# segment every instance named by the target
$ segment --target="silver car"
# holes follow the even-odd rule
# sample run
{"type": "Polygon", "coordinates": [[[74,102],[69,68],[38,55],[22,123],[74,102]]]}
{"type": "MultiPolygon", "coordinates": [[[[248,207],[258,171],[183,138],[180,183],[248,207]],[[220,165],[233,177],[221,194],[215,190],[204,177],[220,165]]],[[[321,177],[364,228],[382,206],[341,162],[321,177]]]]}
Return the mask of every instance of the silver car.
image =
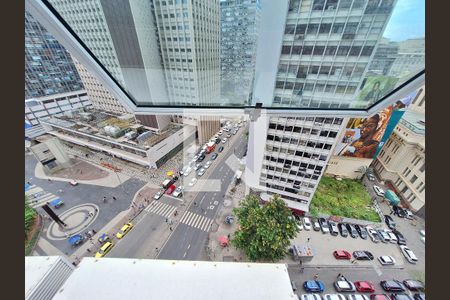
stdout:
{"type": "Polygon", "coordinates": [[[300,298],[302,300],[322,300],[322,298],[320,294],[302,294],[300,298]]]}
{"type": "Polygon", "coordinates": [[[206,169],[205,168],[201,168],[198,172],[197,175],[200,176],[201,176],[205,173],[206,169]]]}

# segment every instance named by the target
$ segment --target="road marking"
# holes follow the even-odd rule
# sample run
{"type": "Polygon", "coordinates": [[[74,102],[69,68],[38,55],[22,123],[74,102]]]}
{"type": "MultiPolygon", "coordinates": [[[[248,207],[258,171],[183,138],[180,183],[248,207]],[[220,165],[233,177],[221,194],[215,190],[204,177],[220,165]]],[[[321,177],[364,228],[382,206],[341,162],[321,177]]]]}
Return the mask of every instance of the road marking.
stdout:
{"type": "Polygon", "coordinates": [[[161,202],[157,202],[156,204],[148,206],[145,210],[147,212],[157,214],[168,218],[169,217],[172,215],[177,208],[177,207],[167,204],[161,202]]]}
{"type": "Polygon", "coordinates": [[[381,270],[377,265],[373,265],[373,267],[379,277],[380,276],[382,275],[382,271],[381,270]]]}
{"type": "Polygon", "coordinates": [[[188,249],[189,249],[191,245],[189,244],[187,248],[188,249]]]}
{"type": "Polygon", "coordinates": [[[183,256],[183,258],[186,256],[187,252],[185,252],[183,256]]]}
{"type": "Polygon", "coordinates": [[[210,223],[211,223],[212,220],[202,215],[190,212],[185,213],[189,216],[183,217],[180,221],[180,223],[182,223],[191,227],[193,227],[201,230],[206,231],[209,229],[206,225],[210,223]]]}

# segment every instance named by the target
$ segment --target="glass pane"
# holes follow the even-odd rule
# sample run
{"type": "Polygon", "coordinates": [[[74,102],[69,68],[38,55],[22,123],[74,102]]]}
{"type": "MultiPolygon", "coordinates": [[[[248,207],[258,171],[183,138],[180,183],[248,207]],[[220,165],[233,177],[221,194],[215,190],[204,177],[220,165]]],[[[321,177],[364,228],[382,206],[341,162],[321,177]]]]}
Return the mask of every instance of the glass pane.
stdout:
{"type": "Polygon", "coordinates": [[[424,0],[395,0],[285,1],[267,1],[263,3],[257,0],[237,1],[195,1],[124,0],[118,1],[84,0],[74,2],[51,0],[49,2],[138,106],[205,106],[246,107],[262,103],[264,107],[360,109],[369,107],[423,70],[425,65],[424,0]]]}

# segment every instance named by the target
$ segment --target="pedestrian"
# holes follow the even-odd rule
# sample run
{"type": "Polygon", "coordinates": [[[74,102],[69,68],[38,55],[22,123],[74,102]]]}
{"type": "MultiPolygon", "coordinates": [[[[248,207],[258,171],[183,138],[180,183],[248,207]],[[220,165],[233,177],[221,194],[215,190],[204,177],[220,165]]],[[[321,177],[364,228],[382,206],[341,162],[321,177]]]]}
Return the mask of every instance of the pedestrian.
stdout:
{"type": "Polygon", "coordinates": [[[198,205],[197,204],[194,200],[194,206],[198,205]]]}
{"type": "Polygon", "coordinates": [[[342,275],[340,272],[337,276],[338,280],[342,275]]]}
{"type": "Polygon", "coordinates": [[[317,272],[314,276],[314,280],[317,280],[319,276],[319,275],[317,272]]]}
{"type": "Polygon", "coordinates": [[[31,185],[30,181],[25,182],[29,185],[31,185]]]}
{"type": "Polygon", "coordinates": [[[156,249],[156,252],[160,251],[159,250],[157,246],[155,249],[156,249]]]}
{"type": "Polygon", "coordinates": [[[96,234],[97,233],[93,228],[92,230],[93,234],[96,234]]]}
{"type": "Polygon", "coordinates": [[[170,231],[174,231],[173,230],[171,226],[169,227],[170,231]]]}
{"type": "Polygon", "coordinates": [[[310,242],[310,238],[307,238],[307,243],[309,243],[310,242]]]}
{"type": "Polygon", "coordinates": [[[95,207],[95,212],[97,213],[98,212],[98,208],[95,207]]]}
{"type": "Polygon", "coordinates": [[[88,247],[87,250],[87,252],[91,253],[91,251],[88,247]]]}
{"type": "Polygon", "coordinates": [[[106,196],[103,196],[103,203],[106,203],[106,196]]]}
{"type": "Polygon", "coordinates": [[[116,198],[114,195],[112,198],[115,202],[116,198]]]}
{"type": "Polygon", "coordinates": [[[231,235],[229,234],[228,234],[228,238],[229,240],[231,235]]]}
{"type": "Polygon", "coordinates": [[[168,218],[166,216],[165,222],[168,223],[168,218]]]}

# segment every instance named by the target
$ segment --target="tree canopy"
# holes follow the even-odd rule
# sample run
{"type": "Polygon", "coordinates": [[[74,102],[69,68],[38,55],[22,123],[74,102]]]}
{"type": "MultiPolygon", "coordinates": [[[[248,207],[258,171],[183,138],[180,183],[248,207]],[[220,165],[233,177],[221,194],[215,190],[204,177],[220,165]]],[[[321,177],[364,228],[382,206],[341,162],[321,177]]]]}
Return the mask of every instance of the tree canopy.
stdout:
{"type": "Polygon", "coordinates": [[[239,228],[234,234],[231,243],[235,247],[243,250],[248,258],[253,261],[259,260],[268,261],[276,261],[282,259],[285,255],[291,239],[295,237],[299,230],[297,226],[297,221],[293,218],[292,213],[280,197],[276,195],[261,207],[257,197],[253,195],[248,195],[245,199],[240,202],[240,206],[234,209],[233,211],[237,218],[239,224],[239,228]]]}

